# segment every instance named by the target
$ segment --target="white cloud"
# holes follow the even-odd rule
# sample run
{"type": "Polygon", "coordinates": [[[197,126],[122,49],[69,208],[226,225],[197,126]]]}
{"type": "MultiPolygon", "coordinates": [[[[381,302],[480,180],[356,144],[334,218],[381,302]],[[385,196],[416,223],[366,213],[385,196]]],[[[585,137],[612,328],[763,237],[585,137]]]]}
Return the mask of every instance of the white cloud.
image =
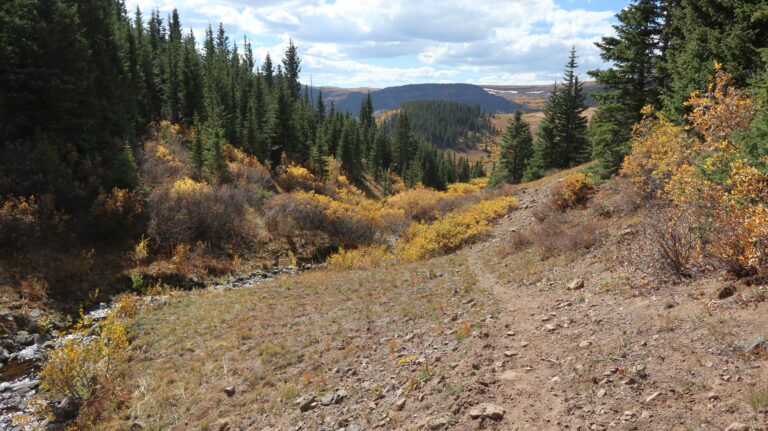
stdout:
{"type": "MultiPolygon", "coordinates": [[[[244,33],[254,37],[267,36],[281,40],[277,46],[254,46],[257,55],[270,52],[273,57],[279,57],[289,37],[293,38],[305,60],[305,72],[311,72],[315,83],[342,85],[348,84],[379,86],[415,82],[462,81],[488,84],[550,82],[560,74],[571,46],[577,47],[583,71],[604,66],[594,43],[602,36],[612,33],[614,11],[592,11],[568,8],[564,0],[560,6],[553,0],[368,0],[284,0],[176,0],[183,22],[204,18],[215,24],[221,20],[236,39],[244,33]]],[[[168,8],[173,0],[129,0],[129,7],[138,3],[145,9],[153,7],[168,8]]]]}

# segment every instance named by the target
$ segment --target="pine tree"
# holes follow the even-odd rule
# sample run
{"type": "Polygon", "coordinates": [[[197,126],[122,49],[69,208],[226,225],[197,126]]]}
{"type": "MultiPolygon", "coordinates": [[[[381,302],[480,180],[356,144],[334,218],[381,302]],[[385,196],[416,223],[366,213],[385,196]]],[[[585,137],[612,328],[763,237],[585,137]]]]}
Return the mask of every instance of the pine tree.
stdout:
{"type": "Polygon", "coordinates": [[[402,110],[397,116],[397,121],[394,136],[392,142],[392,146],[393,164],[396,171],[401,173],[405,172],[410,158],[412,142],[409,124],[407,114],[402,110]]]}
{"type": "Polygon", "coordinates": [[[285,76],[291,95],[295,98],[299,97],[301,90],[301,85],[299,82],[299,76],[301,69],[301,60],[298,55],[298,52],[292,40],[290,40],[282,61],[285,76]]]}
{"type": "Polygon", "coordinates": [[[126,189],[133,190],[139,187],[140,183],[138,168],[131,145],[126,141],[121,156],[117,158],[114,168],[113,177],[113,182],[115,187],[126,189]]]}
{"type": "Polygon", "coordinates": [[[605,70],[596,70],[588,72],[600,84],[605,85],[605,90],[595,95],[599,103],[599,108],[591,123],[589,133],[593,148],[592,157],[597,161],[598,169],[604,177],[615,173],[629,148],[628,142],[632,125],[640,120],[640,111],[645,105],[660,106],[659,92],[664,83],[664,76],[660,68],[665,58],[668,41],[665,37],[669,29],[667,0],[638,0],[617,14],[619,24],[614,26],[617,35],[602,38],[596,45],[600,49],[603,60],[611,62],[612,66],[605,70]]]}
{"type": "Polygon", "coordinates": [[[575,48],[572,48],[564,75],[564,83],[559,88],[560,93],[557,102],[555,112],[556,117],[555,124],[555,136],[558,153],[555,162],[555,167],[562,169],[571,167],[589,160],[591,151],[587,134],[588,121],[583,113],[588,109],[583,91],[583,84],[579,80],[575,71],[577,67],[575,48]]]}
{"type": "Polygon", "coordinates": [[[192,142],[191,155],[191,161],[195,177],[198,179],[202,178],[205,165],[205,147],[203,141],[203,131],[202,127],[199,123],[199,119],[195,118],[194,123],[194,137],[192,142]]]}
{"type": "Polygon", "coordinates": [[[760,51],[768,47],[768,14],[766,10],[765,0],[680,0],[679,7],[673,10],[672,23],[672,38],[664,67],[669,81],[663,90],[663,101],[665,112],[673,120],[682,120],[686,110],[684,104],[692,92],[705,89],[712,71],[712,65],[714,61],[722,62],[726,71],[733,76],[736,85],[744,86],[765,70],[767,59],[760,55],[760,51]]]}
{"type": "Polygon", "coordinates": [[[583,87],[575,71],[577,67],[575,49],[572,48],[564,75],[564,82],[560,85],[555,84],[544,109],[544,118],[540,124],[536,140],[534,144],[534,155],[526,169],[523,176],[526,181],[542,176],[546,170],[552,168],[563,169],[571,167],[588,160],[591,154],[590,144],[587,135],[588,120],[583,116],[587,108],[583,87]]]}
{"type": "Polygon", "coordinates": [[[518,183],[522,181],[526,169],[529,161],[533,154],[533,139],[530,130],[530,126],[522,118],[522,114],[519,110],[515,112],[514,118],[509,121],[500,149],[499,160],[492,178],[492,183],[497,186],[503,183],[518,183]]]}

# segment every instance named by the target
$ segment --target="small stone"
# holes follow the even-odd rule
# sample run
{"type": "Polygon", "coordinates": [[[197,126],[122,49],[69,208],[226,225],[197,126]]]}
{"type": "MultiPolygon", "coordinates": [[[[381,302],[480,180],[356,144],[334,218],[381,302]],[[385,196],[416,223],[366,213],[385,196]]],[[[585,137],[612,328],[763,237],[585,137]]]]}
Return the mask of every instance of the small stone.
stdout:
{"type": "Polygon", "coordinates": [[[509,331],[505,334],[508,336],[515,336],[515,332],[513,331],[509,331]]]}
{"type": "Polygon", "coordinates": [[[733,422],[724,430],[727,431],[750,431],[750,427],[747,425],[743,423],[737,422],[733,422]]]}
{"type": "Polygon", "coordinates": [[[229,397],[233,396],[235,394],[236,390],[234,386],[230,386],[223,388],[223,392],[229,397]]]}
{"type": "Polygon", "coordinates": [[[520,345],[520,347],[526,347],[530,344],[527,342],[521,342],[520,345]]]}
{"type": "Polygon", "coordinates": [[[487,403],[483,403],[469,410],[469,415],[471,419],[488,418],[494,420],[498,420],[502,419],[505,413],[504,408],[493,404],[487,403]]]}
{"type": "Polygon", "coordinates": [[[544,329],[549,332],[552,332],[556,330],[557,328],[557,326],[553,324],[548,324],[544,326],[544,329]]]}
{"type": "Polygon", "coordinates": [[[737,290],[735,286],[731,284],[728,285],[723,287],[718,290],[717,294],[717,298],[722,300],[732,296],[737,292],[737,290]]]}
{"type": "Polygon", "coordinates": [[[348,396],[347,392],[343,389],[337,391],[334,398],[334,402],[335,404],[339,404],[343,402],[347,397],[348,396]]]}
{"type": "Polygon", "coordinates": [[[132,431],[141,431],[145,429],[146,427],[142,422],[136,421],[131,424],[130,429],[132,431]]]}
{"type": "Polygon", "coordinates": [[[299,398],[296,403],[299,407],[300,412],[305,412],[311,409],[313,404],[315,400],[315,398],[313,395],[310,395],[299,398]]]}
{"type": "Polygon", "coordinates": [[[643,379],[647,377],[646,366],[641,364],[634,366],[631,370],[632,374],[637,377],[643,379]]]}
{"type": "Polygon", "coordinates": [[[596,396],[599,398],[601,398],[605,396],[607,392],[606,389],[602,388],[601,389],[597,391],[596,396]]]}
{"type": "Polygon", "coordinates": [[[504,354],[504,356],[509,357],[513,357],[518,355],[518,353],[514,351],[505,351],[504,354]]]}
{"type": "Polygon", "coordinates": [[[404,409],[406,403],[406,399],[404,398],[399,398],[401,399],[397,399],[394,406],[395,408],[395,410],[400,411],[404,409]]]}
{"type": "Polygon", "coordinates": [[[660,395],[661,397],[661,392],[656,392],[645,399],[646,403],[650,403],[657,399],[660,395]]]}
{"type": "Polygon", "coordinates": [[[591,341],[586,340],[581,342],[580,342],[578,346],[581,348],[586,348],[592,345],[591,341]]]}
{"type": "Polygon", "coordinates": [[[550,379],[550,381],[553,383],[559,383],[561,379],[560,378],[559,376],[555,376],[550,379]]]}
{"type": "Polygon", "coordinates": [[[330,394],[321,398],[320,402],[322,406],[329,406],[333,403],[335,398],[335,394],[330,394]]]}
{"type": "Polygon", "coordinates": [[[450,422],[450,418],[447,416],[437,416],[429,419],[427,423],[427,427],[432,430],[441,430],[447,427],[450,422]]]}
{"type": "Polygon", "coordinates": [[[579,290],[584,288],[584,280],[581,278],[577,278],[573,280],[568,284],[568,289],[571,290],[579,290]]]}
{"type": "Polygon", "coordinates": [[[485,410],[485,417],[494,420],[501,420],[505,413],[505,409],[499,406],[492,404],[488,404],[485,410]]]}
{"type": "Polygon", "coordinates": [[[507,370],[501,374],[500,379],[506,381],[512,381],[517,379],[517,373],[511,370],[507,370]]]}
{"type": "Polygon", "coordinates": [[[720,399],[719,395],[714,392],[712,392],[708,394],[708,400],[713,401],[718,400],[720,399]]]}

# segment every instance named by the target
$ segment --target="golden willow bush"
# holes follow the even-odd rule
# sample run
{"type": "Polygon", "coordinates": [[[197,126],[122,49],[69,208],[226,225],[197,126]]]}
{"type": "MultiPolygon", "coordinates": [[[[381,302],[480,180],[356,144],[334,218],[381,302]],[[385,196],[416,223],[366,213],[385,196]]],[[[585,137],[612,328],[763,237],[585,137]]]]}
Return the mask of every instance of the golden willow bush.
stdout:
{"type": "Polygon", "coordinates": [[[397,250],[398,257],[406,261],[414,261],[449,253],[485,235],[491,231],[493,221],[505,215],[519,204],[514,197],[501,197],[493,199],[482,201],[464,210],[448,214],[443,218],[430,223],[415,223],[409,228],[404,237],[398,245],[397,250]]]}
{"type": "Polygon", "coordinates": [[[39,374],[42,391],[46,394],[58,398],[71,397],[78,400],[86,399],[93,394],[100,379],[109,379],[117,366],[127,358],[129,342],[127,332],[127,325],[138,310],[138,299],[131,295],[123,295],[117,301],[116,305],[97,326],[95,333],[91,331],[94,322],[89,318],[84,318],[67,334],[63,336],[52,351],[39,374]]]}
{"type": "Polygon", "coordinates": [[[416,261],[449,253],[484,236],[492,230],[493,222],[517,207],[518,203],[514,197],[500,197],[479,202],[465,209],[450,213],[444,217],[432,222],[419,222],[412,224],[395,246],[394,254],[385,246],[373,245],[352,250],[342,249],[328,259],[328,263],[332,268],[345,269],[351,268],[364,269],[375,267],[398,260],[405,261],[416,261]]]}
{"type": "Polygon", "coordinates": [[[550,207],[557,210],[563,211],[578,205],[584,205],[595,190],[594,184],[592,178],[584,173],[580,172],[576,172],[567,176],[554,185],[549,202],[550,207]]]}
{"type": "Polygon", "coordinates": [[[362,193],[351,187],[345,186],[337,190],[336,199],[312,192],[298,192],[274,195],[265,204],[265,224],[270,234],[284,239],[296,254],[299,250],[299,244],[314,247],[329,246],[334,247],[358,247],[372,244],[382,239],[385,235],[394,233],[403,229],[405,216],[401,210],[384,207],[381,203],[365,198],[362,193]]]}
{"type": "Polygon", "coordinates": [[[678,221],[683,217],[691,219],[689,229],[697,233],[702,258],[709,258],[725,269],[738,275],[765,275],[768,269],[768,174],[761,168],[768,160],[756,161],[743,151],[734,139],[737,134],[746,130],[754,117],[756,110],[748,92],[731,87],[731,77],[717,65],[713,82],[705,93],[694,93],[686,104],[692,109],[687,118],[691,126],[690,132],[674,125],[658,114],[652,116],[646,110],[646,118],[635,129],[632,154],[625,160],[622,170],[642,191],[657,198],[671,200],[672,221],[678,221]]]}
{"type": "Polygon", "coordinates": [[[393,261],[395,256],[388,250],[387,246],[377,245],[372,245],[349,250],[342,248],[336,253],[329,257],[326,262],[330,267],[338,269],[368,269],[378,267],[393,261]]]}

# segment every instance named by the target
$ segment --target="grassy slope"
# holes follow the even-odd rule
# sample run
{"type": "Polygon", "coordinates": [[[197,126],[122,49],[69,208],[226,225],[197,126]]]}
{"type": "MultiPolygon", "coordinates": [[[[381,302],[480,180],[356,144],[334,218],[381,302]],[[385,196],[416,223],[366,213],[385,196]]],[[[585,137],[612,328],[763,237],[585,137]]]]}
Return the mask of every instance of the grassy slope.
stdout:
{"type": "MultiPolygon", "coordinates": [[[[363,429],[418,429],[441,417],[453,429],[555,429],[583,427],[597,429],[720,429],[735,421],[758,423],[767,419],[751,410],[746,398],[768,381],[765,351],[744,352],[737,344],[764,334],[765,303],[751,303],[744,300],[755,288],[741,286],[739,296],[714,302],[714,291],[724,283],[714,277],[643,292],[632,288],[642,276],[629,254],[642,214],[629,212],[598,220],[589,209],[572,211],[567,227],[576,231],[595,221],[599,243],[588,250],[580,249],[545,255],[537,244],[515,252],[507,248],[512,230],[533,233],[539,228],[530,209],[546,197],[547,189],[562,174],[513,189],[523,206],[500,223],[489,240],[453,255],[424,262],[369,271],[318,271],[271,281],[252,289],[220,292],[209,291],[178,295],[170,306],[144,313],[136,323],[132,358],[116,391],[101,398],[91,410],[104,412],[96,429],[127,429],[136,420],[153,430],[220,429],[223,420],[235,429],[288,429],[301,423],[305,429],[337,429],[350,421],[363,429]],[[350,395],[340,404],[301,413],[294,402],[298,395],[322,396],[344,388],[350,395]],[[470,420],[468,411],[479,402],[493,402],[507,409],[502,422],[470,420]],[[564,287],[576,276],[586,279],[584,291],[569,291],[564,287]],[[634,367],[645,365],[647,376],[633,376],[634,367]],[[222,388],[234,385],[236,394],[228,398],[222,388]],[[468,339],[457,336],[470,325],[473,332],[468,339]],[[401,412],[394,407],[397,398],[407,399],[401,412]]],[[[614,198],[621,190],[605,191],[614,198]]]]}

